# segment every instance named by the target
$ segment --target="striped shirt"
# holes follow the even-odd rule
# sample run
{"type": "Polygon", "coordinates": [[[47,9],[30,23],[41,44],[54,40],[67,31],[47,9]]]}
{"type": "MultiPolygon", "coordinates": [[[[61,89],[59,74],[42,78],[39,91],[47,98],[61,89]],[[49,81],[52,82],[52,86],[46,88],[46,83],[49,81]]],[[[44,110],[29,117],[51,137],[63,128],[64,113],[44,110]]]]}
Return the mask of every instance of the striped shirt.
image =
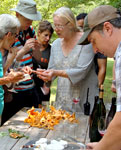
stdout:
{"type": "MultiPolygon", "coordinates": [[[[33,28],[34,27],[29,27],[26,31],[25,30],[23,35],[23,32],[20,31],[19,34],[19,36],[17,37],[15,42],[14,45],[15,46],[19,48],[20,51],[21,49],[24,45],[27,40],[31,38],[36,38],[35,32],[33,28]]],[[[33,76],[31,73],[31,79],[21,82],[17,85],[15,86],[15,90],[18,91],[23,91],[32,89],[34,87],[34,83],[33,76]]],[[[32,49],[30,49],[30,51],[24,55],[22,59],[20,61],[22,66],[28,66],[32,68],[30,69],[33,69],[32,54],[31,56],[32,49]]]]}
{"type": "Polygon", "coordinates": [[[115,54],[115,74],[116,84],[117,98],[117,112],[121,111],[121,41],[120,44],[119,44],[115,54]]]}

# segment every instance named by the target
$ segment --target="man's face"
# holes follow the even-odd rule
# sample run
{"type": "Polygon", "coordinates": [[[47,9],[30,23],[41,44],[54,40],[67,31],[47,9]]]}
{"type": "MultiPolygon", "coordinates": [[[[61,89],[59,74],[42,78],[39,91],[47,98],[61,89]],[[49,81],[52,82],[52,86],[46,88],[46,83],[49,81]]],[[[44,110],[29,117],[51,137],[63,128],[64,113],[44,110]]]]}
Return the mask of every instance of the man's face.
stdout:
{"type": "Polygon", "coordinates": [[[84,20],[85,19],[79,19],[81,20],[77,20],[77,26],[83,28],[84,20]]]}
{"type": "Polygon", "coordinates": [[[112,35],[106,31],[102,30],[104,31],[96,31],[94,30],[88,37],[88,41],[90,41],[92,43],[93,49],[95,53],[98,52],[102,53],[103,54],[106,56],[110,57],[114,57],[114,56],[116,49],[112,39],[112,35]]]}
{"type": "Polygon", "coordinates": [[[20,30],[27,30],[29,27],[30,26],[32,25],[32,20],[30,20],[21,15],[17,13],[16,15],[19,20],[21,24],[20,30]]]}

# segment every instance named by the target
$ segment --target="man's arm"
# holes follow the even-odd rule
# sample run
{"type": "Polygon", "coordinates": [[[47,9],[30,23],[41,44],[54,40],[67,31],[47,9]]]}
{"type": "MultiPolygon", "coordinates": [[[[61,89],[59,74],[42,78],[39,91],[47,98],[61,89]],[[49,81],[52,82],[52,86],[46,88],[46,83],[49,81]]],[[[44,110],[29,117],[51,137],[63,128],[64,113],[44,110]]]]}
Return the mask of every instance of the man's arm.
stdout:
{"type": "Polygon", "coordinates": [[[16,60],[19,61],[21,60],[24,55],[30,51],[30,49],[34,49],[35,45],[35,38],[31,38],[27,40],[25,44],[17,53],[16,60]]]}
{"type": "Polygon", "coordinates": [[[116,112],[116,113],[113,119],[109,125],[107,130],[105,134],[100,142],[96,144],[92,143],[89,143],[88,146],[93,150],[120,150],[121,148],[121,112],[116,112]]]}
{"type": "Polygon", "coordinates": [[[98,82],[100,88],[101,83],[102,85],[105,79],[106,72],[107,62],[107,57],[106,59],[102,58],[104,59],[98,58],[100,59],[97,59],[98,66],[99,68],[98,76],[98,80],[99,84],[98,82]]]}

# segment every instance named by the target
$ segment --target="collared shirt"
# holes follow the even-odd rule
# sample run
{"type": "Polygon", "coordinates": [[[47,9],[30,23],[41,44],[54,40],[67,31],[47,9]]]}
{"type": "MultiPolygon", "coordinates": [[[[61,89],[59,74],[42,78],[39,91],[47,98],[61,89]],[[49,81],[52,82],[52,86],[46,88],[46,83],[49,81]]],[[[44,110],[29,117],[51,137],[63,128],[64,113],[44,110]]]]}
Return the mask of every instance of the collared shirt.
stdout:
{"type": "Polygon", "coordinates": [[[121,111],[121,41],[117,48],[115,55],[115,72],[116,84],[117,98],[117,112],[121,111]]]}

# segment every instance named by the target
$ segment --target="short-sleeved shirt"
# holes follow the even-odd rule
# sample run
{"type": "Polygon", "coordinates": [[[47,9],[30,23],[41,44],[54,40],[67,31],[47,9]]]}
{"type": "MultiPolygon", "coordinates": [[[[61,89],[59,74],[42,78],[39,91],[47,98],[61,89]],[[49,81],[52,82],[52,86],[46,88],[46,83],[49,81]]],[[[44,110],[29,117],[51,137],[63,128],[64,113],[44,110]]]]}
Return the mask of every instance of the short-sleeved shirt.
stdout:
{"type": "MultiPolygon", "coordinates": [[[[27,40],[31,38],[36,38],[34,29],[32,28],[34,27],[29,27],[28,29],[22,32],[21,30],[19,33],[19,38],[18,36],[14,44],[14,48],[15,46],[19,48],[20,51],[21,49],[24,45],[27,40]]],[[[31,79],[21,82],[17,85],[15,86],[15,90],[18,91],[24,91],[32,89],[34,87],[34,83],[33,76],[31,73],[31,79]]],[[[33,69],[32,54],[31,55],[32,51],[31,49],[30,51],[25,54],[21,60],[21,65],[24,66],[28,66],[32,68],[30,69],[33,69]]]]}
{"type": "Polygon", "coordinates": [[[98,76],[99,69],[97,59],[107,59],[107,56],[105,56],[102,54],[98,52],[97,54],[96,52],[94,59],[95,67],[95,71],[98,76]]]}
{"type": "MultiPolygon", "coordinates": [[[[48,65],[50,57],[51,46],[49,43],[48,46],[45,50],[41,51],[37,50],[39,51],[34,51],[32,52],[33,60],[33,69],[36,70],[38,68],[47,69],[48,67],[48,65]]],[[[37,87],[43,87],[44,81],[39,78],[38,78],[36,74],[34,74],[34,80],[37,87]]]]}
{"type": "Polygon", "coordinates": [[[115,55],[115,72],[116,84],[117,98],[117,110],[118,112],[121,111],[121,41],[119,45],[117,48],[115,55]]]}
{"type": "MultiPolygon", "coordinates": [[[[48,46],[45,50],[41,51],[34,51],[32,52],[33,56],[33,61],[39,65],[41,65],[39,66],[43,69],[47,69],[48,67],[49,60],[50,56],[51,45],[49,43],[48,46]]],[[[39,67],[38,65],[37,68],[34,69],[40,68],[39,67]]]]}
{"type": "MultiPolygon", "coordinates": [[[[2,85],[0,85],[0,116],[2,114],[4,105],[4,91],[2,85]]],[[[2,59],[2,55],[0,51],[0,78],[4,77],[3,76],[3,70],[2,59]]]]}

